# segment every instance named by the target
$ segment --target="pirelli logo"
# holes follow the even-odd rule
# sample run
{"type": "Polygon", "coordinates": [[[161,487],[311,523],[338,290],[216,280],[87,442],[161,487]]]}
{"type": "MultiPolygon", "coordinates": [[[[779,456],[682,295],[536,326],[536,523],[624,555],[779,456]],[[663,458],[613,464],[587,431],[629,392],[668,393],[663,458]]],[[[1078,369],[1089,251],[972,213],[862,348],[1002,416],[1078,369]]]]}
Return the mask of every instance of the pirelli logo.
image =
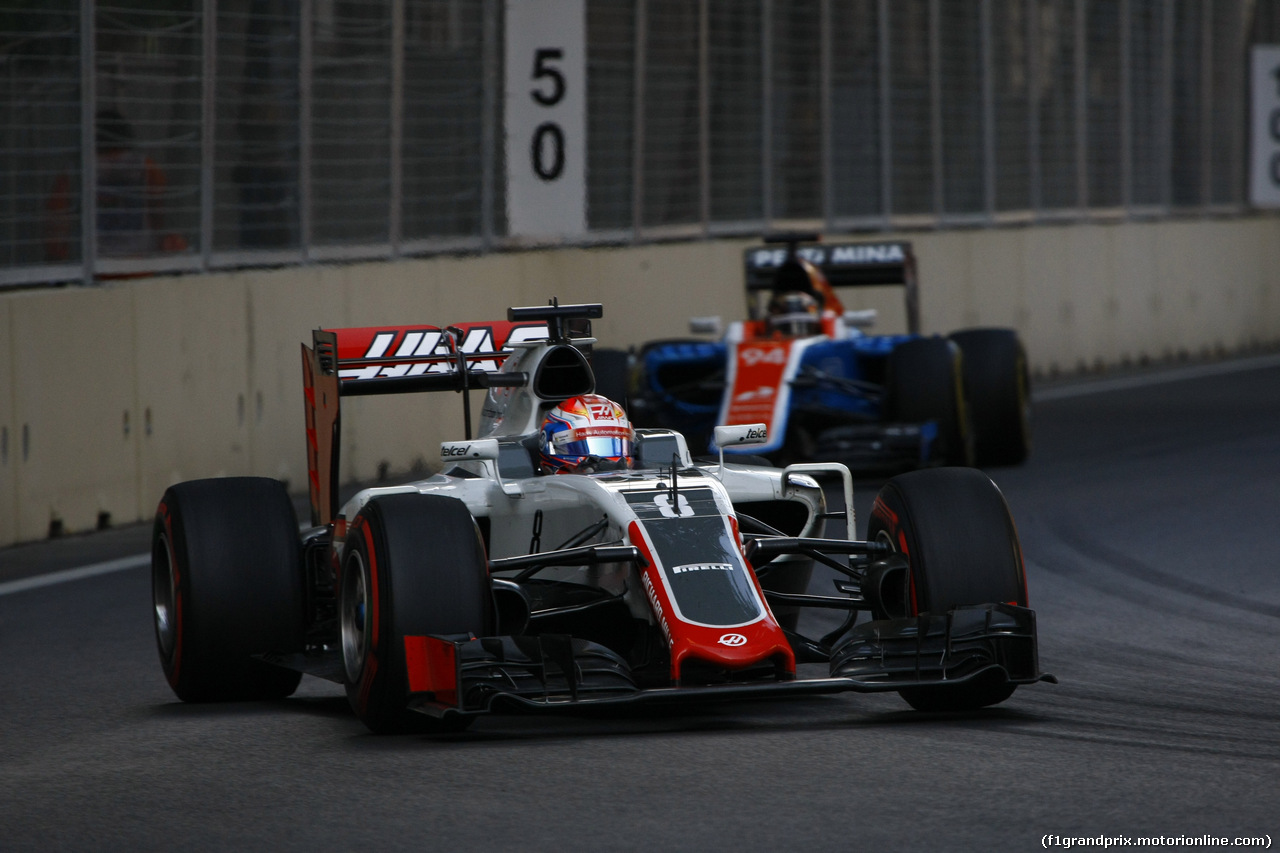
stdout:
{"type": "Polygon", "coordinates": [[[732,564],[722,563],[708,563],[706,564],[691,564],[676,566],[670,570],[672,574],[681,574],[694,572],[715,571],[722,571],[731,572],[734,568],[732,564]]]}

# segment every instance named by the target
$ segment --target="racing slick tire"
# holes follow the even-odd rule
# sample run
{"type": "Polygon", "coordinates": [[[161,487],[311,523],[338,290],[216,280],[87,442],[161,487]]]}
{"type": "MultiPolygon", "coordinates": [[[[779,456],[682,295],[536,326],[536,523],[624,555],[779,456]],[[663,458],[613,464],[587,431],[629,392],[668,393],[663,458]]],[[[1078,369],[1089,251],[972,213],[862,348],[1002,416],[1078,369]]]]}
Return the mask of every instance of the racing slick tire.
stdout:
{"type": "Polygon", "coordinates": [[[949,337],[960,347],[963,357],[964,382],[974,434],[975,464],[985,466],[1017,465],[1025,461],[1031,449],[1031,414],[1028,370],[1025,350],[1015,331],[1010,329],[985,328],[957,331],[949,337]]]}
{"type": "Polygon", "coordinates": [[[886,408],[889,421],[903,423],[936,422],[938,452],[930,455],[947,465],[968,466],[973,464],[973,442],[965,400],[962,372],[962,356],[957,344],[938,336],[910,340],[894,348],[888,358],[886,374],[886,408]]]}
{"type": "MultiPolygon", "coordinates": [[[[909,572],[904,604],[907,615],[942,614],[958,606],[1002,602],[1027,607],[1026,581],[1020,545],[1008,508],[997,486],[979,470],[970,468],[942,468],[905,473],[889,480],[878,493],[868,525],[868,540],[886,542],[907,558],[909,572]]],[[[948,686],[933,685],[905,688],[898,692],[912,707],[920,711],[971,710],[1003,702],[1016,687],[995,673],[990,677],[948,686]]]]}
{"type": "Polygon", "coordinates": [[[305,643],[303,570],[297,519],[291,498],[281,482],[267,478],[239,477],[196,480],[170,486],[158,506],[152,537],[152,588],[154,624],[159,654],[170,687],[185,702],[261,700],[285,698],[296,690],[302,674],[254,659],[255,654],[300,652],[305,643]]]}
{"type": "Polygon", "coordinates": [[[493,635],[495,617],[486,553],[477,525],[463,502],[450,496],[414,494],[381,496],[368,502],[350,525],[338,579],[341,644],[347,697],[356,715],[377,734],[454,731],[467,727],[472,718],[456,715],[441,720],[408,709],[409,687],[404,637],[446,634],[493,635]]]}

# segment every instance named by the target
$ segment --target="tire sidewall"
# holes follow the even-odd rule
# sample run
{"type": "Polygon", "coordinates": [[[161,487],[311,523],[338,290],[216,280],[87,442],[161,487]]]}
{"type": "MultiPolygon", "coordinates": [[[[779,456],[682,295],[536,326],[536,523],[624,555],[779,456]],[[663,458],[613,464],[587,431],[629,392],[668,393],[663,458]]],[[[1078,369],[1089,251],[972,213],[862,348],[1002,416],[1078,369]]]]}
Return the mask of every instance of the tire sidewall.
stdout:
{"type": "Polygon", "coordinates": [[[975,459],[979,465],[1015,465],[1025,461],[1031,450],[1031,419],[1029,374],[1025,350],[1016,332],[1012,329],[981,328],[957,331],[950,336],[963,352],[965,389],[969,400],[974,431],[975,459]]]}
{"type": "Polygon", "coordinates": [[[373,499],[361,510],[349,529],[338,578],[339,614],[347,613],[349,589],[348,572],[365,571],[365,645],[357,679],[344,678],[347,695],[354,712],[375,733],[395,733],[431,728],[431,718],[406,709],[409,692],[404,637],[449,634],[490,635],[495,621],[486,554],[475,523],[462,501],[448,497],[413,493],[373,499]]]}
{"type": "Polygon", "coordinates": [[[973,464],[973,438],[963,381],[963,355],[959,347],[950,339],[932,336],[912,339],[899,345],[890,353],[887,369],[887,419],[907,423],[921,423],[932,420],[937,424],[938,434],[935,440],[940,450],[942,464],[965,466],[973,464]]]}
{"type": "Polygon", "coordinates": [[[170,602],[171,643],[164,642],[157,612],[153,612],[153,627],[161,663],[170,687],[183,701],[226,701],[279,698],[292,694],[300,680],[300,673],[275,667],[253,658],[257,653],[302,651],[305,639],[303,574],[296,516],[291,500],[282,483],[265,478],[221,478],[186,482],[170,487],[161,499],[152,527],[152,610],[172,578],[170,602]]]}
{"type": "Polygon", "coordinates": [[[1025,571],[1016,531],[1003,497],[994,483],[977,469],[943,468],[908,473],[889,480],[876,496],[868,526],[868,540],[886,541],[907,558],[910,567],[907,600],[909,614],[943,613],[957,606],[1001,602],[1027,606],[1025,571]]]}

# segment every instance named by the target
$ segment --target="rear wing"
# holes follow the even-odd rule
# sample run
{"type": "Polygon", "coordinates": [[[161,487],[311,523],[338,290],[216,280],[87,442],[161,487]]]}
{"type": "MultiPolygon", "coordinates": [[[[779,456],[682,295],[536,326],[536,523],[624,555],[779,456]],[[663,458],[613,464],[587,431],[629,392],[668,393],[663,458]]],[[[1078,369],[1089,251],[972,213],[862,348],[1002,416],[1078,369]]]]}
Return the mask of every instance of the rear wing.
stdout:
{"type": "Polygon", "coordinates": [[[785,246],[765,246],[744,250],[745,282],[749,297],[755,292],[774,290],[776,274],[792,256],[808,261],[820,270],[833,288],[899,285],[904,286],[908,331],[915,335],[919,329],[919,317],[916,263],[910,242],[902,241],[825,244],[812,242],[801,246],[800,242],[816,240],[816,235],[766,237],[766,243],[785,243],[785,246]]]}
{"type": "MultiPolygon", "coordinates": [[[[463,323],[444,327],[425,325],[366,327],[313,331],[313,346],[302,345],[302,359],[308,468],[312,523],[317,526],[329,523],[338,515],[338,469],[341,425],[339,401],[341,397],[438,391],[456,391],[528,385],[530,377],[522,372],[499,372],[518,343],[539,340],[567,341],[572,337],[590,337],[590,319],[602,316],[601,305],[554,305],[509,309],[507,321],[463,323]]],[[[464,416],[467,439],[471,438],[470,402],[464,394],[464,416]]]]}

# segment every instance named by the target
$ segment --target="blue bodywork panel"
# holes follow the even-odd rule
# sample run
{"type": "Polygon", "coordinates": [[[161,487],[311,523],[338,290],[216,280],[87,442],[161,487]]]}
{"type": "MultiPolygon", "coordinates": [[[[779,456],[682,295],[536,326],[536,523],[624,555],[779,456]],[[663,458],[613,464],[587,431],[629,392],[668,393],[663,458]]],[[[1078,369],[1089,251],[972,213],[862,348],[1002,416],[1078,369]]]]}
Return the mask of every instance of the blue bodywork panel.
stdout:
{"type": "MultiPolygon", "coordinates": [[[[792,393],[786,421],[791,422],[798,416],[830,422],[873,425],[885,421],[883,390],[886,359],[893,349],[919,335],[864,335],[859,333],[843,339],[814,342],[806,349],[795,376],[791,379],[792,393]]],[[[694,452],[709,448],[708,440],[722,407],[730,348],[726,343],[685,340],[651,343],[641,355],[644,387],[632,398],[633,420],[684,432],[694,452]]],[[[935,431],[931,423],[924,426],[919,453],[926,457],[935,431]]],[[[736,452],[751,454],[752,448],[746,446],[736,452]]]]}

